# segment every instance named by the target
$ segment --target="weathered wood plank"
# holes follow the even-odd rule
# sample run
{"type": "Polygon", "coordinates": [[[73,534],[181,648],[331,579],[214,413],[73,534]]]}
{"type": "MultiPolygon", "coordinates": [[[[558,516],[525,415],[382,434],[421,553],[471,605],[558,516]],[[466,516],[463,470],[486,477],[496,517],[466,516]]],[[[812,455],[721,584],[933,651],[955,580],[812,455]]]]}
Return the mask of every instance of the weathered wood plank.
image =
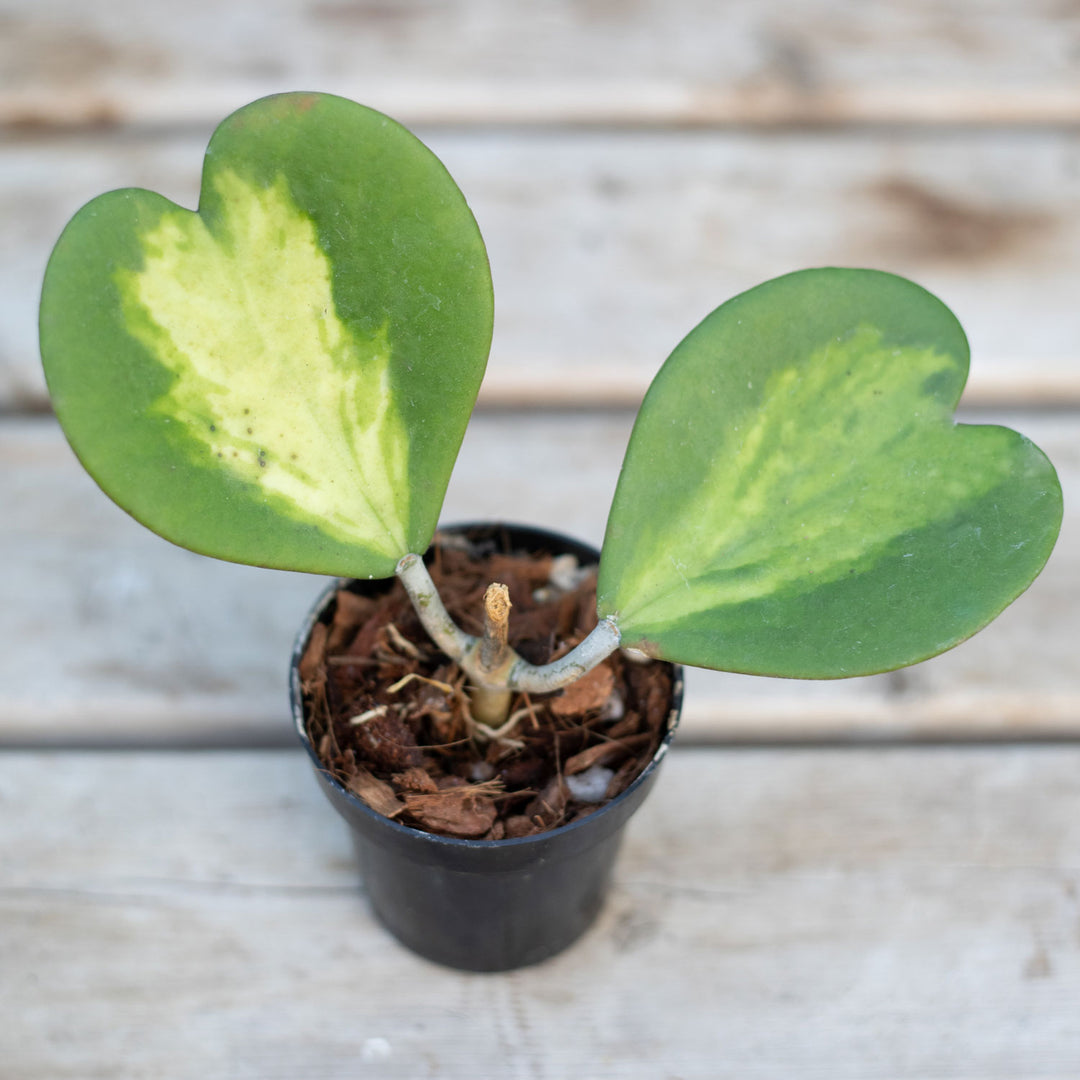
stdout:
{"type": "Polygon", "coordinates": [[[322,800],[299,753],[134,754],[3,753],[0,768],[0,1073],[23,1080],[350,1077],[655,1078],[827,1077],[831,1080],[1073,1080],[1080,1055],[1075,1003],[1080,995],[1080,749],[999,747],[969,749],[678,751],[669,757],[654,793],[631,824],[612,898],[597,927],[570,951],[539,967],[501,976],[465,975],[434,967],[405,952],[374,924],[356,884],[346,833],[322,800]]]}
{"type": "MultiPolygon", "coordinates": [[[[53,420],[0,421],[0,574],[3,584],[0,625],[0,742],[287,742],[291,739],[285,704],[285,662],[296,625],[322,585],[318,579],[214,562],[168,545],[130,520],[101,494],[73,459],[53,420]]],[[[1075,658],[1080,591],[1080,427],[1073,413],[1056,416],[1029,414],[1004,418],[1038,442],[1058,464],[1066,492],[1066,520],[1060,544],[1047,570],[1029,592],[987,630],[951,653],[899,674],[834,682],[808,683],[691,671],[683,731],[684,739],[1037,737],[1080,734],[1080,671],[1075,658]]],[[[580,412],[548,415],[480,414],[469,429],[443,511],[446,521],[501,518],[554,527],[599,543],[630,425],[628,414],[580,412]]]]}
{"type": "Polygon", "coordinates": [[[633,4],[568,0],[522,7],[486,0],[371,2],[367,0],[323,0],[305,5],[234,0],[226,11],[209,2],[174,5],[127,0],[104,7],[67,0],[5,1],[0,42],[0,124],[187,123],[221,115],[249,99],[285,88],[317,88],[358,96],[410,121],[612,123],[1077,122],[1080,98],[1074,52],[1080,21],[1073,7],[1050,0],[957,0],[943,7],[932,0],[896,0],[870,5],[838,5],[829,0],[787,0],[763,6],[751,0],[641,0],[633,4]]]}
{"type": "MultiPolygon", "coordinates": [[[[690,132],[492,133],[423,131],[468,195],[490,248],[497,300],[496,333],[483,400],[493,404],[635,403],[670,349],[713,307],[746,288],[789,270],[818,265],[869,265],[911,276],[953,306],[970,334],[975,359],[969,400],[1007,404],[1080,402],[1080,131],[1028,133],[747,134],[690,132]]],[[[194,206],[207,130],[189,136],[106,136],[14,141],[0,147],[0,229],[8,243],[0,270],[0,406],[43,406],[44,386],[37,354],[36,307],[48,252],[66,221],[88,198],[116,186],[152,187],[185,205],[194,206]]]]}

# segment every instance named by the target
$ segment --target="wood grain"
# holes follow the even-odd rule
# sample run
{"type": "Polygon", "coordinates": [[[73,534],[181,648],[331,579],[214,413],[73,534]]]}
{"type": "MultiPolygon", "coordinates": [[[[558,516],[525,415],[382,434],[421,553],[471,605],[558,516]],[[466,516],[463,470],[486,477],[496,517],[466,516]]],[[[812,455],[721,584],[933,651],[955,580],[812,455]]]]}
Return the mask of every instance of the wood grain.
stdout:
{"type": "MultiPolygon", "coordinates": [[[[496,293],[496,332],[482,400],[492,406],[634,405],[671,348],[714,307],[744,289],[791,270],[818,265],[872,266],[912,277],[953,307],[970,336],[974,358],[969,401],[1007,405],[1080,402],[1080,131],[1007,132],[777,133],[766,136],[734,132],[452,132],[421,130],[467,194],[489,246],[496,293]]],[[[46,399],[37,350],[36,313],[41,280],[51,246],[74,210],[101,191],[120,186],[150,187],[187,206],[194,206],[209,121],[197,135],[105,135],[17,140],[0,146],[0,228],[8,243],[0,268],[0,406],[41,409],[46,399]]]]}
{"type": "Polygon", "coordinates": [[[344,829],[323,801],[299,753],[105,754],[0,754],[0,1073],[23,1080],[162,1078],[491,1078],[561,1080],[568,1076],[700,1080],[753,1077],[827,1077],[842,1080],[1069,1080],[1080,1059],[1075,1003],[1080,992],[1080,749],[999,747],[966,749],[675,751],[629,831],[613,895],[597,926],[574,949],[539,967],[501,976],[462,975],[424,963],[398,946],[372,920],[358,886],[344,829]]]}
{"type": "Polygon", "coordinates": [[[764,6],[752,0],[637,0],[632,5],[604,0],[558,0],[540,5],[505,5],[496,0],[397,0],[316,0],[303,4],[234,0],[227,7],[201,0],[179,7],[157,0],[91,6],[69,0],[5,1],[0,11],[0,124],[24,129],[66,124],[186,124],[224,115],[250,99],[283,89],[322,89],[360,98],[411,122],[624,124],[955,123],[1075,123],[1080,116],[1080,96],[1075,59],[1080,21],[1074,6],[1054,0],[952,0],[896,0],[868,5],[819,0],[782,0],[764,6]]]}
{"type": "MultiPolygon", "coordinates": [[[[215,562],[173,547],[143,529],[105,498],[74,460],[53,420],[0,420],[0,573],[4,582],[0,621],[0,743],[287,744],[292,737],[286,709],[285,665],[293,636],[322,579],[215,562]]],[[[1058,465],[1066,495],[1066,520],[1059,545],[1043,577],[989,628],[952,652],[899,674],[812,683],[690,671],[682,738],[688,741],[723,739],[952,738],[1060,737],[1080,735],[1080,668],[1075,661],[1076,613],[1080,608],[1080,431],[1074,414],[1023,414],[1000,417],[1039,443],[1058,465]]],[[[495,519],[547,525],[599,544],[630,426],[631,416],[616,411],[546,414],[481,414],[470,426],[444,508],[444,521],[495,519]]]]}
{"type": "Polygon", "coordinates": [[[564,1079],[1074,1080],[1080,1072],[1080,748],[1022,741],[1080,737],[1080,509],[1080,6],[1070,0],[889,0],[869,5],[830,0],[570,0],[510,5],[494,0],[193,0],[181,6],[158,0],[0,0],[0,809],[0,1076],[5,1080],[292,1080],[310,1077],[564,1079]],[[341,92],[416,126],[465,190],[491,249],[499,319],[488,377],[446,501],[444,520],[496,517],[551,526],[599,542],[635,405],[670,348],[716,304],[766,278],[807,265],[869,265],[911,276],[941,296],[965,322],[974,350],[968,420],[1004,419],[1036,440],[1058,464],[1066,494],[1066,526],[1047,572],[1000,620],[956,651],[892,676],[813,684],[691,671],[682,731],[651,798],[632,824],[613,895],[596,928],[571,952],[537,968],[498,977],[461,975],[416,960],[372,922],[341,826],[318,794],[300,753],[249,749],[292,744],[284,671],[293,632],[322,580],[204,560],[156,539],[104,499],[71,456],[47,410],[34,321],[45,260],[64,223],[85,200],[112,187],[142,185],[194,206],[205,140],[221,117],[253,98],[288,88],[341,92]]]}

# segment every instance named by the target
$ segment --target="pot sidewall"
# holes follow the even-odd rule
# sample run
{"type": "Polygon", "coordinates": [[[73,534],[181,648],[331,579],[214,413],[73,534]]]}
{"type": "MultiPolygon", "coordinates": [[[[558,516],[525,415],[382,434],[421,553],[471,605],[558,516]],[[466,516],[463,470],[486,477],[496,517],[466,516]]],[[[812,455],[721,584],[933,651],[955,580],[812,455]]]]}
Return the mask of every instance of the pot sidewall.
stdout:
{"type": "MultiPolygon", "coordinates": [[[[324,794],[350,827],[366,888],[377,916],[405,944],[428,959],[460,969],[489,971],[513,969],[543,960],[567,947],[589,927],[601,908],[626,823],[650,791],[677,726],[682,702],[682,668],[673,667],[673,694],[665,735],[649,764],[619,796],[576,822],[529,837],[488,841],[444,837],[414,829],[378,814],[327,772],[308,736],[298,666],[315,623],[327,617],[339,587],[350,587],[365,591],[388,587],[387,582],[346,582],[332,582],[316,601],[297,638],[290,671],[291,705],[298,735],[310,758],[324,794]]],[[[530,527],[484,524],[440,529],[440,534],[462,534],[500,540],[508,550],[547,550],[554,554],[571,553],[583,561],[597,562],[600,553],[574,539],[530,527]]]]}

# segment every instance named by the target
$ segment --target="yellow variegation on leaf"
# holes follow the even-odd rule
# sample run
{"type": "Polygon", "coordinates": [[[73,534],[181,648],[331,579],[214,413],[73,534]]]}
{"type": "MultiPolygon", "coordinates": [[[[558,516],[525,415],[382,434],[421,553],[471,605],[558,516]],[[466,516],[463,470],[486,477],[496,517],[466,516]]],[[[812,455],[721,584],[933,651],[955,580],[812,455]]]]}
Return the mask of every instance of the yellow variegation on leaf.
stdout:
{"type": "Polygon", "coordinates": [[[239,561],[340,574],[386,576],[407,551],[426,549],[484,368],[491,331],[491,287],[483,244],[463,198],[437,159],[406,131],[372,110],[327,95],[283,95],[251,104],[220,125],[208,149],[199,212],[186,211],[149,192],[132,189],[109,193],[84,207],[64,232],[50,263],[42,299],[42,352],[56,410],[77,453],[107,492],[143,522],[184,547],[239,561]]]}
{"type": "Polygon", "coordinates": [[[310,218],[296,209],[283,176],[268,188],[258,188],[229,170],[215,177],[214,188],[229,207],[226,230],[215,236],[199,215],[181,211],[164,217],[140,239],[146,256],[140,269],[118,271],[118,283],[130,332],[177,378],[151,408],[179,424],[231,473],[277,499],[282,514],[397,558],[406,551],[408,436],[398,411],[389,376],[390,348],[384,328],[365,341],[339,319],[333,297],[330,265],[310,218]]]}
{"type": "Polygon", "coordinates": [[[967,375],[967,344],[957,321],[939,301],[904,279],[873,271],[818,270],[789,275],[749,291],[719,308],[677,348],[651,387],[635,425],[608,524],[600,577],[600,611],[617,622],[625,642],[668,659],[730,670],[788,676],[833,677],[887,670],[937,654],[983,627],[1033,580],[1052,549],[1061,518],[1060,488],[1049,462],[1034,445],[1005,427],[956,425],[952,415],[967,375]]]}

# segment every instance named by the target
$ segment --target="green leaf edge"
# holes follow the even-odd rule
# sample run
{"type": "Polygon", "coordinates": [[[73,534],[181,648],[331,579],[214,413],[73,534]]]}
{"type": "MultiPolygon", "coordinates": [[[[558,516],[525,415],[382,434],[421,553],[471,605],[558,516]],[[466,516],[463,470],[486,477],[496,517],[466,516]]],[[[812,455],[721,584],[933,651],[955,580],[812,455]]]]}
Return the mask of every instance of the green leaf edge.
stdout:
{"type": "MultiPolygon", "coordinates": [[[[374,578],[392,576],[396,562],[356,544],[345,544],[309,525],[284,519],[272,509],[273,500],[255,486],[223,475],[219,477],[221,498],[247,500],[248,531],[264,537],[305,534],[301,542],[315,553],[311,558],[297,557],[287,548],[284,557],[272,552],[265,558],[249,558],[222,550],[213,543],[180,542],[171,535],[170,522],[154,518],[160,504],[151,498],[149,510],[135,505],[94,467],[92,440],[67,431],[66,387],[57,383],[49,356],[64,356],[64,339],[84,337],[90,326],[111,322],[121,324],[114,332],[128,339],[132,351],[145,352],[129,336],[120,313],[119,301],[106,306],[105,312],[84,311],[85,321],[76,325],[61,311],[63,286],[54,284],[59,270],[90,281],[102,271],[84,257],[82,234],[102,212],[115,216],[117,208],[134,200],[155,216],[178,210],[210,218],[219,213],[216,196],[207,183],[211,159],[234,130],[242,130],[253,115],[281,110],[287,115],[295,108],[306,109],[323,104],[362,113],[374,121],[389,126],[407,144],[411,144],[442,177],[456,204],[449,209],[470,223],[486,286],[482,296],[484,325],[478,338],[476,352],[480,357],[469,392],[471,403],[445,441],[454,447],[442,476],[411,475],[410,489],[427,492],[425,498],[441,507],[452,468],[461,444],[484,373],[493,331],[493,293],[487,252],[470,207],[443,163],[409,130],[378,111],[333,94],[298,92],[269,95],[235,110],[216,127],[204,155],[198,208],[190,211],[154,191],[137,188],[116,189],[93,198],[72,216],[51,253],[43,282],[39,315],[39,333],[46,382],[58,417],[76,457],[106,495],[149,530],[172,543],[202,555],[243,564],[312,573],[374,578]],[[68,249],[74,245],[76,257],[69,260],[68,249]],[[70,271],[64,264],[69,261],[76,267],[70,271]]],[[[416,529],[410,520],[411,550],[426,550],[437,526],[438,510],[416,529]]],[[[175,456],[163,452],[159,465],[175,467],[175,456]]],[[[128,248],[136,248],[134,232],[122,238],[128,248]]],[[[144,394],[143,406],[155,400],[160,391],[144,394]]],[[[139,361],[144,369],[160,366],[152,359],[139,361]]],[[[135,250],[128,265],[137,266],[141,255],[135,250]]]]}
{"type": "MultiPolygon", "coordinates": [[[[1032,568],[1020,585],[1001,594],[1002,600],[987,607],[977,623],[926,648],[881,662],[822,665],[815,661],[812,648],[798,669],[747,662],[715,663],[715,646],[687,644],[686,637],[674,648],[635,632],[632,627],[623,637],[623,646],[664,661],[735,673],[784,678],[826,680],[879,674],[918,663],[952,649],[979,632],[1028,589],[1046,564],[1056,542],[1063,518],[1063,498],[1056,470],[1043,451],[1024,436],[1007,428],[997,428],[1015,438],[1017,447],[1027,454],[1031,473],[1038,473],[1046,485],[1041,497],[1051,500],[1049,517],[1042,505],[1044,528],[1030,543],[1033,551],[1032,568]]],[[[933,304],[955,332],[957,348],[949,353],[958,361],[958,379],[947,397],[950,412],[955,412],[966,383],[970,359],[966,335],[956,316],[937,296],[906,278],[876,269],[824,267],[791,272],[769,280],[739,294],[717,307],[685,336],[656,375],[647,392],[630,437],[602,545],[597,598],[598,615],[620,624],[620,611],[614,599],[618,584],[612,585],[612,551],[623,541],[614,533],[615,513],[628,465],[647,438],[638,425],[652,398],[664,396],[665,380],[677,377],[670,362],[713,319],[759,292],[808,275],[874,275],[914,290],[933,304]]],[[[806,593],[801,602],[820,598],[820,593],[806,593]]],[[[992,426],[956,424],[960,427],[987,428],[992,426]]],[[[759,608],[757,600],[741,606],[759,608]]],[[[902,536],[896,539],[897,547],[906,541],[902,536]]],[[[944,522],[942,530],[955,523],[944,522]]],[[[707,629],[699,636],[709,638],[707,629]]]]}

